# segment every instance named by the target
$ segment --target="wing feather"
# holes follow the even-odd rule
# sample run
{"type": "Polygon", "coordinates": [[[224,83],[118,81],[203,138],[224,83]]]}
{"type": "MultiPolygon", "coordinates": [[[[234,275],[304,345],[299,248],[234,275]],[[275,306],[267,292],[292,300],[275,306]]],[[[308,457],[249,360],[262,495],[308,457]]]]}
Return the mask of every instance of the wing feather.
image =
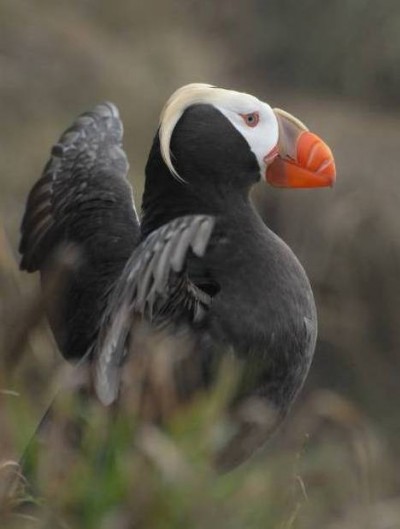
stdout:
{"type": "Polygon", "coordinates": [[[49,312],[49,317],[56,339],[63,354],[68,358],[82,357],[95,338],[111,285],[115,282],[138,243],[140,235],[140,227],[134,206],[132,189],[127,179],[129,165],[122,147],[123,127],[117,108],[111,103],[103,103],[80,116],[61,136],[57,144],[53,146],[50,157],[39,180],[34,185],[29,195],[21,227],[20,252],[22,256],[20,267],[30,272],[41,270],[42,281],[46,281],[46,273],[59,247],[77,247],[80,258],[76,268],[69,276],[63,296],[63,306],[56,307],[57,319],[49,312]]]}
{"type": "Polygon", "coordinates": [[[30,271],[40,270],[56,248],[67,240],[85,244],[85,235],[93,234],[100,223],[104,229],[106,223],[101,221],[101,215],[110,219],[110,209],[125,226],[135,234],[139,234],[139,225],[133,203],[131,186],[126,178],[129,165],[121,144],[123,131],[117,108],[112,103],[103,103],[81,116],[64,132],[59,141],[51,150],[51,156],[46,165],[42,176],[33,187],[29,195],[21,229],[22,234],[20,246],[20,251],[22,255],[21,268],[30,271]],[[93,213],[92,225],[87,226],[88,217],[93,213]],[[86,221],[84,233],[79,233],[86,221]]]}
{"type": "Polygon", "coordinates": [[[145,316],[150,322],[163,323],[176,322],[181,317],[197,322],[206,310],[199,310],[199,304],[205,307],[210,303],[210,298],[204,292],[200,293],[194,284],[190,282],[185,273],[185,267],[190,251],[197,255],[203,255],[211,236],[215,221],[213,217],[200,215],[177,218],[150,234],[146,240],[134,251],[112,293],[93,356],[95,364],[95,387],[100,400],[106,405],[111,404],[116,399],[119,388],[119,372],[125,356],[135,314],[145,316]]]}

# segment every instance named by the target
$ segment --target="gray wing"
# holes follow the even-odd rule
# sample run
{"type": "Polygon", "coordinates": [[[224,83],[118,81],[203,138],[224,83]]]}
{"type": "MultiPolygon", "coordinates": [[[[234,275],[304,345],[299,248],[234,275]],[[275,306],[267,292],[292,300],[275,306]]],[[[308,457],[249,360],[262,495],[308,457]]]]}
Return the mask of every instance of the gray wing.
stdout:
{"type": "Polygon", "coordinates": [[[94,373],[96,391],[101,401],[106,405],[111,404],[117,396],[119,388],[120,371],[126,352],[132,325],[135,315],[140,315],[156,325],[168,324],[183,321],[199,322],[209,307],[211,299],[206,293],[196,287],[189,279],[186,273],[187,262],[190,255],[200,258],[204,255],[214,227],[214,217],[202,215],[177,218],[153,232],[146,239],[135,251],[129,260],[111,295],[93,356],[95,364],[94,373]]]}
{"type": "Polygon", "coordinates": [[[51,155],[41,177],[30,192],[21,228],[20,252],[22,256],[20,268],[29,272],[40,270],[42,281],[46,281],[46,273],[57,250],[71,245],[78,250],[79,259],[73,272],[68,276],[62,298],[56,310],[57,317],[49,313],[50,322],[60,349],[67,358],[81,358],[95,338],[106,301],[106,294],[122,271],[125,264],[139,240],[140,228],[133,202],[132,189],[126,177],[129,165],[122,147],[123,128],[117,108],[112,103],[104,103],[78,117],[71,127],[64,132],[56,145],[52,148],[51,155]]]}

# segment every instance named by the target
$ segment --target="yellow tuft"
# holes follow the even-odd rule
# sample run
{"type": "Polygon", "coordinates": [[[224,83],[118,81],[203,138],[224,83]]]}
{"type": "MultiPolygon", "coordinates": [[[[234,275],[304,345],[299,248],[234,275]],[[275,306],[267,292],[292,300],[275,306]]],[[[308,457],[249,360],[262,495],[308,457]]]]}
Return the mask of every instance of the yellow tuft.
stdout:
{"type": "Polygon", "coordinates": [[[202,83],[193,83],[184,86],[175,91],[169,99],[163,109],[160,116],[160,130],[159,130],[161,154],[163,159],[173,176],[182,182],[185,180],[179,176],[171,160],[170,142],[175,127],[180,118],[188,107],[195,104],[212,103],[219,103],[230,91],[225,89],[217,88],[211,85],[202,83]]]}

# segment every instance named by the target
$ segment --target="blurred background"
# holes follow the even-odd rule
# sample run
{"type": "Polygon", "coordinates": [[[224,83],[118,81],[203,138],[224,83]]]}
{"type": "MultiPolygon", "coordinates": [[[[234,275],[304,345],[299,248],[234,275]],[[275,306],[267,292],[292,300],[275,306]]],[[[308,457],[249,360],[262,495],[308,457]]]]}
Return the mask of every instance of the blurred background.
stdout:
{"type": "MultiPolygon", "coordinates": [[[[150,0],[139,2],[120,0],[70,0],[66,2],[19,0],[0,0],[0,263],[1,323],[4,336],[12,330],[18,335],[21,322],[20,301],[34,294],[38,280],[17,272],[19,227],[28,191],[39,176],[51,146],[74,117],[104,99],[117,103],[125,125],[125,146],[131,165],[130,177],[138,205],[142,194],[144,166],[161,108],[173,90],[185,83],[199,81],[248,92],[297,116],[326,140],[335,154],[338,178],[334,189],[291,191],[258,187],[253,196],[267,224],[291,246],[308,272],[317,301],[320,329],[316,355],[308,381],[291,417],[274,442],[291,450],[293,436],[305,450],[344,442],[347,448],[329,452],[308,486],[322,486],[333,471],[343,490],[310,527],[349,527],[368,527],[351,523],[367,505],[375,507],[388,524],[370,527],[399,528],[400,382],[400,197],[399,173],[400,131],[400,3],[396,0],[333,0],[325,3],[318,0],[235,0],[203,1],[150,0]],[[368,468],[368,495],[354,476],[368,468]]],[[[45,330],[30,336],[27,352],[35,361],[57,365],[62,361],[45,330]]],[[[49,395],[40,370],[32,368],[31,388],[20,388],[22,394],[35,395],[38,417],[49,395]]]]}

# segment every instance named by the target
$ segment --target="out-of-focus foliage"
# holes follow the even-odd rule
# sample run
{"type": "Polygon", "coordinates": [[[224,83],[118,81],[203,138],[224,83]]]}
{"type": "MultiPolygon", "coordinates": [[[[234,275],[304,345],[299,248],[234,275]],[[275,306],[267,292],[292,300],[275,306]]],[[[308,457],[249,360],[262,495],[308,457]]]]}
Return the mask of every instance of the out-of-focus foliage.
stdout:
{"type": "MultiPolygon", "coordinates": [[[[0,0],[0,219],[5,231],[0,240],[0,333],[2,338],[0,384],[0,473],[11,470],[58,385],[59,357],[43,323],[37,296],[37,282],[16,270],[18,229],[27,192],[40,173],[51,144],[75,116],[105,98],[118,104],[125,124],[125,145],[132,167],[130,177],[140,204],[143,169],[162,105],[175,88],[187,82],[204,81],[247,91],[295,114],[330,144],[337,160],[338,180],[334,190],[282,191],[260,186],[253,195],[267,223],[287,241],[305,266],[317,298],[320,326],[316,357],[303,392],[285,426],[266,451],[230,475],[217,476],[212,469],[207,441],[211,425],[225,424],[222,402],[214,395],[173,416],[165,431],[148,430],[137,419],[137,407],[124,408],[114,433],[108,429],[109,416],[92,402],[87,444],[61,477],[55,474],[54,459],[64,462],[58,438],[37,460],[37,478],[42,486],[36,527],[56,527],[61,520],[73,527],[250,527],[283,527],[345,529],[398,527],[400,420],[398,409],[400,360],[400,216],[399,209],[400,95],[400,4],[395,0],[337,0],[332,2],[276,0],[199,1],[177,2],[173,0],[140,2],[93,0],[63,2],[19,0],[0,0]],[[143,431],[156,438],[156,456],[166,445],[189,470],[184,476],[169,475],[162,463],[139,444],[143,431]],[[104,445],[110,446],[110,463],[101,468],[93,464],[104,445]],[[206,412],[216,401],[220,402],[211,417],[206,412]],[[118,493],[128,482],[130,490],[118,493]]],[[[11,527],[23,527],[23,519],[7,519],[11,527]]],[[[74,410],[76,405],[71,397],[67,409],[74,410]]]]}
{"type": "MultiPolygon", "coordinates": [[[[228,474],[216,473],[214,462],[216,453],[230,436],[232,426],[226,414],[226,405],[235,386],[236,366],[225,362],[215,386],[207,395],[201,393],[190,403],[179,405],[173,397],[173,386],[166,363],[175,361],[172,349],[165,348],[162,340],[144,357],[133,357],[130,366],[132,383],[123,394],[117,409],[105,408],[97,401],[76,391],[86,380],[72,368],[66,375],[40,354],[52,347],[40,307],[40,297],[22,295],[13,290],[15,315],[23,322],[32,309],[39,317],[33,321],[15,353],[24,353],[18,360],[3,355],[1,364],[0,419],[2,426],[0,476],[0,519],[2,529],[66,528],[85,529],[130,529],[227,528],[231,529],[286,528],[310,529],[343,527],[383,529],[396,526],[400,521],[397,475],[393,458],[387,450],[384,439],[354,405],[334,392],[318,390],[310,395],[265,452],[228,474]],[[61,386],[65,389],[57,392],[47,424],[41,435],[34,439],[24,457],[24,476],[16,462],[34,428],[32,419],[41,411],[43,398],[61,386]],[[148,419],[155,416],[163,417],[163,426],[157,426],[148,419]],[[41,381],[41,394],[32,382],[37,376],[41,381]]],[[[1,325],[2,334],[8,344],[15,343],[17,330],[1,325]]]]}
{"type": "Polygon", "coordinates": [[[398,65],[400,54],[400,9],[397,0],[334,0],[327,2],[316,0],[295,1],[291,0],[256,0],[231,2],[227,0],[221,0],[217,7],[213,1],[193,2],[198,14],[206,26],[228,38],[230,47],[235,51],[233,67],[238,75],[255,78],[279,87],[289,87],[294,90],[310,91],[316,95],[352,98],[388,108],[400,107],[400,72],[398,65]]]}

